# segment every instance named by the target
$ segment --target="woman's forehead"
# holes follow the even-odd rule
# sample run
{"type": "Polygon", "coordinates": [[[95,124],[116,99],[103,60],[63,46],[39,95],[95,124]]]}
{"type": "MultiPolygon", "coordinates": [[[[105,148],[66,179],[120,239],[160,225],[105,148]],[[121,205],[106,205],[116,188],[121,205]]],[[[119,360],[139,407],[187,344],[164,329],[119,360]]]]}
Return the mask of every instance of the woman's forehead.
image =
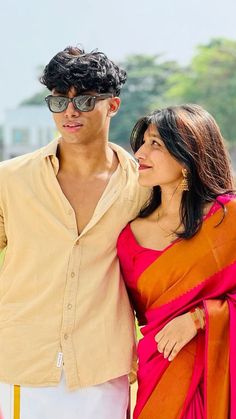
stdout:
{"type": "Polygon", "coordinates": [[[156,137],[160,139],[161,139],[160,135],[156,126],[157,125],[151,124],[147,127],[147,128],[144,134],[144,136],[149,136],[156,137]]]}

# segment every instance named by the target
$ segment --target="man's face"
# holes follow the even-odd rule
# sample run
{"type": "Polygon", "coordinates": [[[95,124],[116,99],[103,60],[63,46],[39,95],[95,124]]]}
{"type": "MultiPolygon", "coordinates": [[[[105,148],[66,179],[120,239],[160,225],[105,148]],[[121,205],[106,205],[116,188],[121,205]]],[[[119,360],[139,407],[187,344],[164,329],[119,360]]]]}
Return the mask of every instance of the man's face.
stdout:
{"type": "MultiPolygon", "coordinates": [[[[53,113],[53,117],[58,130],[65,141],[75,143],[85,143],[92,142],[98,139],[107,141],[110,118],[118,109],[120,101],[119,98],[113,97],[97,101],[93,110],[86,112],[82,112],[74,107],[73,103],[69,102],[68,106],[63,112],[57,113],[53,113]]],[[[65,96],[72,98],[78,95],[75,89],[72,86],[67,95],[63,95],[55,90],[52,91],[52,95],[57,96],[65,96]]],[[[97,93],[93,91],[86,92],[86,94],[96,95],[97,93]]]]}

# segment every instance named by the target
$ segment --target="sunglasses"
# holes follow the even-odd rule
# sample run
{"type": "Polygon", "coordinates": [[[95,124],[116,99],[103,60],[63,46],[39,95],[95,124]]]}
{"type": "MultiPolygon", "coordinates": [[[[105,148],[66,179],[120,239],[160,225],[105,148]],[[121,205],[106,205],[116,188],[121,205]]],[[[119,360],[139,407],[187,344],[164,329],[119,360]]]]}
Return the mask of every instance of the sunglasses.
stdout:
{"type": "Polygon", "coordinates": [[[97,101],[106,99],[110,98],[114,95],[103,93],[105,94],[89,95],[81,95],[71,98],[64,96],[58,96],[48,95],[45,99],[46,102],[50,111],[54,113],[58,113],[62,112],[66,110],[70,102],[72,102],[75,109],[82,112],[88,112],[93,110],[97,101]]]}

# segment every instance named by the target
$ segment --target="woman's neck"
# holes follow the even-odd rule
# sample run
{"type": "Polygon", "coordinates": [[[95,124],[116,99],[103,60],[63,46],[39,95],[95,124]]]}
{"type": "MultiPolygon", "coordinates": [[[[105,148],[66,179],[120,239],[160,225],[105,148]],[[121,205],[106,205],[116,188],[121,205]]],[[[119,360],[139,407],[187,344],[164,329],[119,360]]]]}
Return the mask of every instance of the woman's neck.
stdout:
{"type": "Polygon", "coordinates": [[[177,189],[162,189],[161,192],[161,203],[159,207],[159,213],[162,215],[175,215],[179,214],[180,210],[181,203],[182,197],[182,191],[181,191],[177,189]]]}

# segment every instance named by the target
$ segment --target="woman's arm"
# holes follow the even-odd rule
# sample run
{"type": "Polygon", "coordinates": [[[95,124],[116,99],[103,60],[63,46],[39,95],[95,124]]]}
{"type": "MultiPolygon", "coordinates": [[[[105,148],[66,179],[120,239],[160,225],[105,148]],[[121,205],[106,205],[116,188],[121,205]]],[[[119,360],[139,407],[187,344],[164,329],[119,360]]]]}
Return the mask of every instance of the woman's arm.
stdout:
{"type": "Polygon", "coordinates": [[[196,307],[196,308],[188,312],[173,319],[162,328],[155,337],[157,343],[157,347],[159,352],[163,353],[164,358],[168,358],[169,361],[172,361],[183,347],[191,340],[194,338],[200,329],[204,329],[205,325],[205,313],[203,307],[196,307]]]}

